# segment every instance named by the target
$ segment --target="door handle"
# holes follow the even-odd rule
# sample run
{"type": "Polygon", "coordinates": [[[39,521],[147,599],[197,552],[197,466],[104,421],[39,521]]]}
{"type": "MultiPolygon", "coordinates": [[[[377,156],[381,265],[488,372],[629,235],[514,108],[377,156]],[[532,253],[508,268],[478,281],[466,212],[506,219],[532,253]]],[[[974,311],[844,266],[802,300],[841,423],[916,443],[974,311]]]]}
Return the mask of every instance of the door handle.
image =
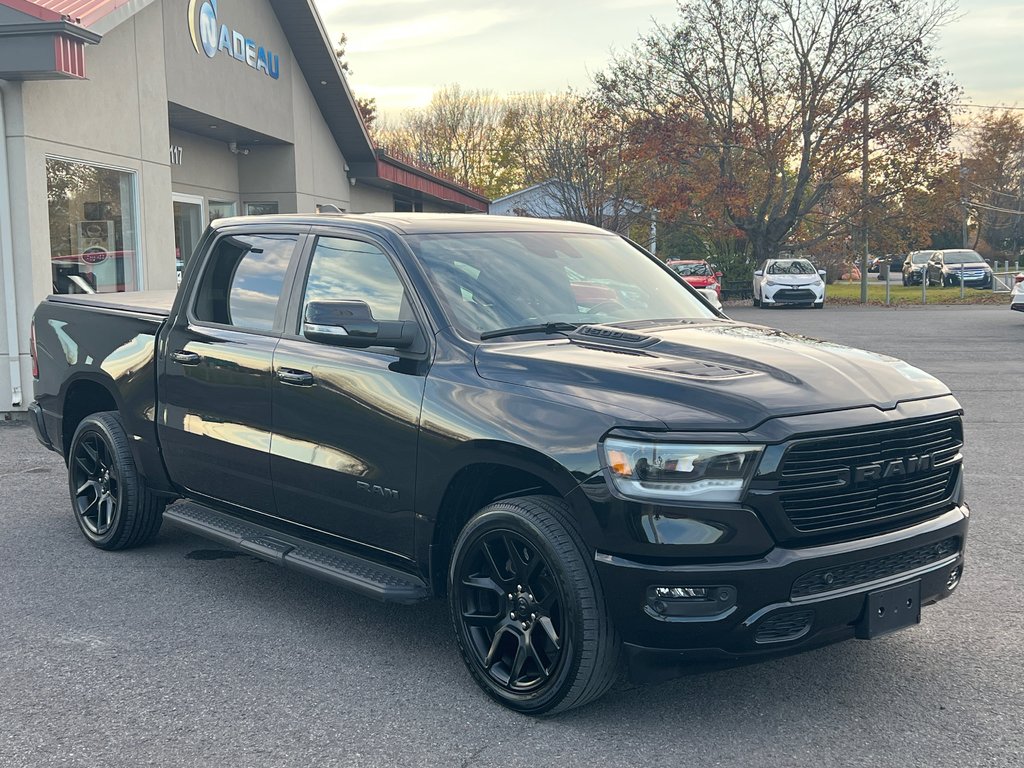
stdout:
{"type": "Polygon", "coordinates": [[[296,386],[312,386],[314,383],[314,376],[309,372],[291,369],[286,369],[282,368],[277,370],[276,375],[279,381],[285,384],[296,386]]]}
{"type": "Polygon", "coordinates": [[[201,359],[199,354],[182,350],[178,350],[171,353],[171,360],[182,365],[198,365],[201,359]]]}

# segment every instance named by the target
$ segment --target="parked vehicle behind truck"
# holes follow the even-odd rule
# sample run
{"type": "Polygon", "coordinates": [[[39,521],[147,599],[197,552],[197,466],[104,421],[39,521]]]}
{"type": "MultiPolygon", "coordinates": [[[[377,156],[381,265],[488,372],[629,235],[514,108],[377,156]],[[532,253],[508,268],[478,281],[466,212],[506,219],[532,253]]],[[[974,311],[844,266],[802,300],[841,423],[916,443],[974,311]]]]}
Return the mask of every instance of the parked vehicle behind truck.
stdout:
{"type": "Polygon", "coordinates": [[[593,701],[611,686],[621,653],[635,672],[698,658],[741,659],[885,633],[918,623],[922,607],[951,595],[962,573],[969,514],[963,491],[961,407],[941,382],[898,360],[727,319],[707,305],[673,271],[619,236],[583,225],[508,217],[381,214],[364,216],[282,216],[224,219],[204,235],[177,292],[50,297],[38,307],[33,324],[36,400],[30,408],[39,441],[66,457],[72,513],[83,535],[99,549],[114,550],[153,541],[164,520],[276,564],[325,579],[380,600],[408,603],[445,595],[459,647],[472,678],[495,700],[522,713],[555,713],[593,701]]]}

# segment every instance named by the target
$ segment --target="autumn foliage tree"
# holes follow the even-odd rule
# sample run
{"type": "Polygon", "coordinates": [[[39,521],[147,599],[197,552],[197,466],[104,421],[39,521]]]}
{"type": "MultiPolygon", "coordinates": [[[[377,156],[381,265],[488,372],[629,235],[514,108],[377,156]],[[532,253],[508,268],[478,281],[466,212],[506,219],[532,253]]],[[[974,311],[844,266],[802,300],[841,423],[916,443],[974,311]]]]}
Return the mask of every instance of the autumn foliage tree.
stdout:
{"type": "Polygon", "coordinates": [[[606,104],[630,124],[640,159],[647,163],[653,201],[663,210],[695,210],[712,231],[744,237],[757,260],[776,254],[785,243],[805,245],[837,236],[859,212],[857,200],[845,201],[841,210],[827,204],[836,187],[846,184],[860,166],[863,135],[862,106],[870,100],[869,130],[873,153],[889,158],[873,177],[875,203],[926,182],[952,136],[950,110],[958,92],[934,66],[933,34],[952,17],[948,0],[694,0],[680,3],[677,22],[657,27],[595,79],[606,104]]]}

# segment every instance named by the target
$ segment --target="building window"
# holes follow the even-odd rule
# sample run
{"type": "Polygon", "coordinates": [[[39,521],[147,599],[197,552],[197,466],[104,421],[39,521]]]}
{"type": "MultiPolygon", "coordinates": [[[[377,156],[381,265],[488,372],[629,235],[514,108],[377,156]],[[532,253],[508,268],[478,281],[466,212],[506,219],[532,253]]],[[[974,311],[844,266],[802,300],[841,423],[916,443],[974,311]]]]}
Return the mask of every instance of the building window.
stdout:
{"type": "Polygon", "coordinates": [[[221,218],[229,218],[237,215],[237,203],[225,201],[210,200],[208,204],[208,223],[221,218]]]}
{"type": "Polygon", "coordinates": [[[245,202],[246,215],[273,215],[279,213],[279,206],[277,202],[245,202]]]}
{"type": "Polygon", "coordinates": [[[138,217],[136,207],[136,178],[133,172],[48,157],[46,162],[52,289],[55,293],[102,293],[137,290],[139,275],[137,246],[138,238],[138,217]]]}

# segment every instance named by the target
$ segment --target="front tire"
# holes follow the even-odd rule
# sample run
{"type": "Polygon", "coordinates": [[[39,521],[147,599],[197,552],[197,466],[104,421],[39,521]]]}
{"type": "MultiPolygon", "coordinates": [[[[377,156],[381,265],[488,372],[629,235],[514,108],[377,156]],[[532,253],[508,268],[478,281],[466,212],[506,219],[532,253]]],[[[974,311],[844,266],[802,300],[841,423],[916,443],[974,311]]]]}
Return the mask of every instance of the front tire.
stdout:
{"type": "Polygon", "coordinates": [[[469,672],[484,691],[507,708],[530,715],[553,714],[581,706],[603,695],[615,679],[620,641],[607,613],[600,583],[564,502],[546,496],[510,498],[487,506],[468,522],[456,540],[448,578],[449,608],[459,648],[469,672]]]}
{"type": "Polygon", "coordinates": [[[824,304],[824,300],[820,302],[816,302],[813,304],[813,308],[816,309],[823,309],[824,304]]]}
{"type": "Polygon", "coordinates": [[[103,550],[117,550],[138,546],[152,540],[159,531],[166,501],[151,493],[137,470],[120,417],[114,412],[99,412],[86,417],[79,425],[72,439],[68,457],[69,490],[76,520],[82,533],[91,544],[103,550]]]}

